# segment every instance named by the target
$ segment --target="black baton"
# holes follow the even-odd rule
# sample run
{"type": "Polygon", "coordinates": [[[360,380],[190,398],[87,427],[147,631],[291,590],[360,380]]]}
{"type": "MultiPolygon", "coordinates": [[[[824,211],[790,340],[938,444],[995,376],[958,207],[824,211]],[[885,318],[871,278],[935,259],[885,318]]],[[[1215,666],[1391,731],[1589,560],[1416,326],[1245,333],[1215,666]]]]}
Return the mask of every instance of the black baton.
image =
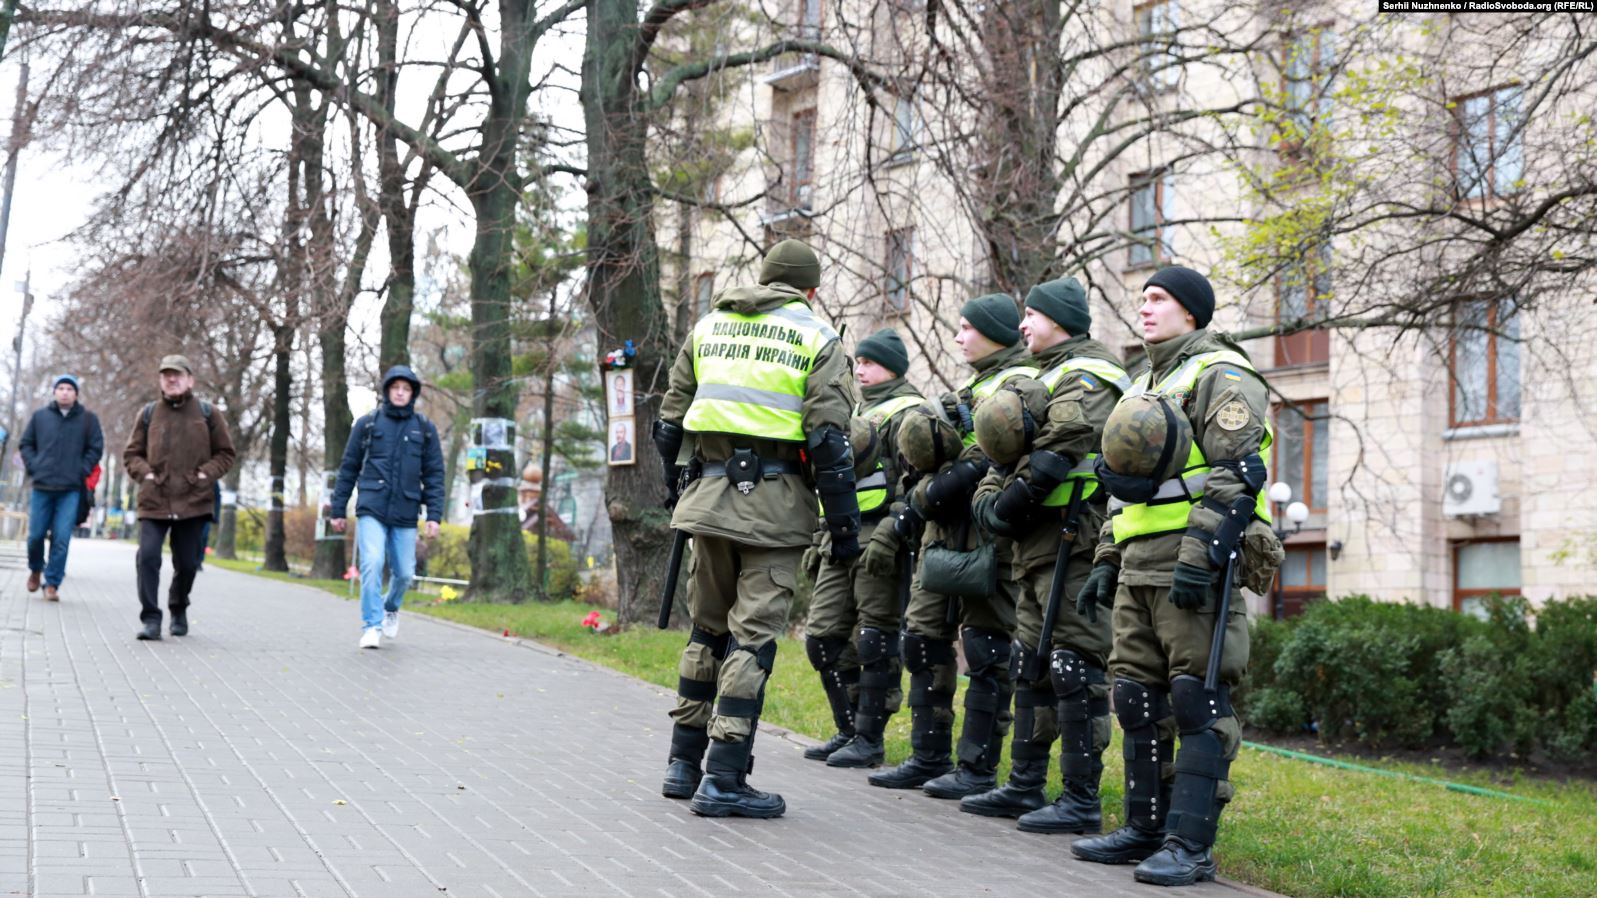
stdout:
{"type": "Polygon", "coordinates": [[[675,532],[669,557],[667,574],[662,590],[657,628],[663,630],[669,628],[672,609],[681,567],[684,548],[688,538],[688,533],[678,528],[675,532]]]}

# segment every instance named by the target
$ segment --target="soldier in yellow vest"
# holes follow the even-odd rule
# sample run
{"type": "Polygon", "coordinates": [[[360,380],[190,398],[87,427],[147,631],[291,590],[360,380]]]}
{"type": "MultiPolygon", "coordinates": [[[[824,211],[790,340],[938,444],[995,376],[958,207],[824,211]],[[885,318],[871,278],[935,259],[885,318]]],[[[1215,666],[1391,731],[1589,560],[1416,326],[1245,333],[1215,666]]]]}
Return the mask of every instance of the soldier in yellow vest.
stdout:
{"type": "Polygon", "coordinates": [[[1111,738],[1106,670],[1110,644],[1110,616],[1090,604],[1077,613],[1076,600],[1090,573],[1107,498],[1091,469],[1100,452],[1102,427],[1131,380],[1109,348],[1088,336],[1092,318],[1084,288],[1072,277],[1040,284],[1029,292],[1021,331],[1042,372],[1038,379],[1051,391],[1045,411],[1035,420],[1002,420],[996,436],[988,436],[1001,405],[991,402],[978,417],[978,435],[997,465],[976,491],[976,518],[992,532],[1016,539],[1016,562],[1021,571],[1011,775],[1005,786],[963,799],[960,810],[987,816],[1018,817],[1020,830],[1049,833],[1095,833],[1101,831],[1101,808],[1098,795],[1103,753],[1111,738]],[[1061,740],[1060,763],[1064,789],[1050,806],[1044,791],[1053,742],[1061,740]],[[1065,525],[1070,529],[1064,580],[1055,588],[1053,583],[1065,525]],[[1042,634],[1050,591],[1059,589],[1051,634],[1042,634]]]}
{"type": "Polygon", "coordinates": [[[1039,396],[1045,389],[1033,379],[1038,372],[1020,341],[1018,304],[1008,295],[990,294],[964,304],[955,343],[975,372],[959,390],[940,399],[948,418],[958,424],[965,443],[960,457],[924,474],[898,527],[919,540],[920,559],[910,598],[902,646],[904,665],[909,672],[913,755],[899,766],[868,777],[870,784],[887,788],[919,788],[935,798],[956,799],[995,787],[997,766],[1009,721],[1011,643],[1014,637],[1018,586],[1012,564],[1012,541],[984,533],[971,518],[971,498],[989,464],[973,438],[973,412],[1005,385],[1039,396]],[[953,701],[957,680],[953,639],[960,638],[969,674],[957,766],[951,768],[953,701]],[[963,580],[962,593],[951,593],[952,580],[963,580]]]}
{"type": "MultiPolygon", "coordinates": [[[[868,567],[862,559],[837,563],[821,561],[806,621],[806,653],[821,679],[838,731],[828,742],[804,751],[805,758],[825,761],[830,767],[874,767],[883,761],[883,732],[888,718],[902,701],[899,647],[899,603],[895,565],[868,567]]],[[[894,497],[901,495],[897,436],[904,414],[925,400],[904,378],[910,360],[902,341],[893,329],[883,329],[858,343],[854,373],[864,396],[855,411],[856,490],[861,514],[861,543],[869,544],[876,528],[889,514],[894,497]],[[859,464],[868,461],[872,470],[862,471],[859,464]]],[[[824,538],[820,548],[824,559],[829,544],[824,538]]]]}
{"type": "Polygon", "coordinates": [[[653,437],[669,488],[688,480],[675,503],[672,526],[693,536],[694,563],[689,605],[694,627],[682,655],[668,770],[661,792],[669,797],[692,798],[691,810],[705,816],[777,817],[786,810],[782,797],[747,785],[753,742],[777,648],[776,637],[785,629],[799,560],[817,525],[817,493],[830,537],[830,559],[841,564],[860,554],[860,521],[848,428],[856,394],[836,332],[810,309],[821,271],[815,253],[798,241],[784,240],[767,252],[757,286],[731,288],[715,297],[713,311],[698,322],[674,364],[653,437]]]}
{"type": "Polygon", "coordinates": [[[1240,726],[1230,703],[1230,691],[1245,673],[1250,649],[1246,609],[1240,593],[1232,592],[1216,692],[1204,688],[1226,557],[1237,551],[1236,580],[1256,584],[1273,573],[1281,558],[1280,544],[1268,526],[1268,505],[1261,493],[1271,440],[1267,385],[1238,346],[1206,330],[1216,305],[1211,285],[1200,273],[1184,267],[1167,267],[1146,281],[1139,318],[1151,368],[1140,373],[1106,424],[1098,475],[1113,496],[1093,570],[1079,600],[1084,607],[1113,605],[1113,647],[1109,658],[1115,710],[1124,731],[1127,825],[1109,834],[1075,842],[1073,854],[1096,863],[1137,863],[1136,880],[1170,886],[1214,879],[1216,869],[1212,854],[1221,809],[1234,793],[1227,773],[1240,748],[1240,726]],[[1179,731],[1180,753],[1172,752],[1179,731]]]}

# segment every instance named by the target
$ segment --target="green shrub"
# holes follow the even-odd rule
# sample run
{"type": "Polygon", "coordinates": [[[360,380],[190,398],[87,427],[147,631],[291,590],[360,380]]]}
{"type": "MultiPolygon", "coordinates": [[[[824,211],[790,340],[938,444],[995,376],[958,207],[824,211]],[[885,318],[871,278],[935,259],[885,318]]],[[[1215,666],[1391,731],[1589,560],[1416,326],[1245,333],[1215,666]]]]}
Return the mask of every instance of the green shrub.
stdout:
{"type": "Polygon", "coordinates": [[[1597,753],[1597,595],[1547,603],[1537,610],[1532,662],[1529,666],[1540,705],[1546,709],[1543,740],[1550,755],[1563,762],[1597,753]]]}
{"type": "MultiPolygon", "coordinates": [[[[430,547],[427,555],[430,575],[443,578],[469,580],[471,571],[468,546],[470,527],[465,525],[442,524],[439,536],[430,547]]],[[[557,600],[569,598],[574,595],[578,584],[578,570],[569,543],[551,538],[548,548],[548,581],[546,593],[549,598],[557,600]]],[[[523,540],[528,552],[529,563],[535,567],[538,549],[538,536],[534,533],[523,531],[523,540]]]]}

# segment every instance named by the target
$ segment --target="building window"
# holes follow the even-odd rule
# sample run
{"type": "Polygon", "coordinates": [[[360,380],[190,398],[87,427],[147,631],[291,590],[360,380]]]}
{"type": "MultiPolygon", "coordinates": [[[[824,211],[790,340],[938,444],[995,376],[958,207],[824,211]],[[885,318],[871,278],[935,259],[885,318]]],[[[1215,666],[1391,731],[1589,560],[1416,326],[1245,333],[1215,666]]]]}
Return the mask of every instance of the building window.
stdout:
{"type": "Polygon", "coordinates": [[[1142,85],[1154,90],[1170,89],[1177,84],[1181,71],[1180,58],[1168,45],[1174,41],[1178,26],[1178,4],[1173,0],[1143,3],[1134,8],[1135,20],[1142,43],[1139,56],[1139,67],[1142,85]]]}
{"type": "Polygon", "coordinates": [[[1327,470],[1330,421],[1327,401],[1319,400],[1276,407],[1275,436],[1272,450],[1276,479],[1291,486],[1294,500],[1304,502],[1312,512],[1323,513],[1326,509],[1328,487],[1327,470]]]}
{"type": "Polygon", "coordinates": [[[790,123],[791,140],[789,174],[789,203],[792,208],[809,209],[811,205],[814,171],[815,110],[793,113],[790,123]]]}
{"type": "Polygon", "coordinates": [[[820,36],[822,11],[821,0],[795,0],[797,8],[799,24],[798,32],[801,39],[818,40],[820,36]]]}
{"type": "Polygon", "coordinates": [[[1521,587],[1521,558],[1518,537],[1504,540],[1462,542],[1454,544],[1454,577],[1453,606],[1456,611],[1485,617],[1484,598],[1494,594],[1505,596],[1519,595],[1521,587]]]}
{"type": "Polygon", "coordinates": [[[695,298],[694,302],[697,318],[702,318],[709,313],[714,293],[714,274],[706,272],[698,275],[695,281],[695,298]]]}
{"type": "Polygon", "coordinates": [[[1301,150],[1311,135],[1315,122],[1324,119],[1329,110],[1330,84],[1336,61],[1334,33],[1329,27],[1318,27],[1294,36],[1283,49],[1282,74],[1282,95],[1286,118],[1281,150],[1290,154],[1301,150]]]}
{"type": "Polygon", "coordinates": [[[914,241],[914,228],[906,228],[888,232],[885,286],[884,290],[887,306],[891,312],[901,314],[908,311],[910,298],[909,286],[913,275],[914,241]]]}
{"type": "Polygon", "coordinates": [[[895,99],[892,143],[890,161],[900,161],[910,158],[918,145],[920,128],[919,113],[915,97],[912,93],[908,95],[898,95],[895,99]]]}
{"type": "Polygon", "coordinates": [[[1450,364],[1452,383],[1451,422],[1454,427],[1519,421],[1521,413],[1521,366],[1520,325],[1513,299],[1463,301],[1456,306],[1450,364]]]}
{"type": "Polygon", "coordinates": [[[1130,231],[1134,241],[1129,251],[1129,264],[1132,268],[1153,266],[1174,255],[1170,229],[1167,224],[1168,214],[1173,197],[1170,173],[1161,171],[1131,176],[1130,231]]]}
{"type": "MultiPolygon", "coordinates": [[[[1306,259],[1291,262],[1277,279],[1277,321],[1281,324],[1326,318],[1332,288],[1330,248],[1323,244],[1306,259]]],[[[1276,337],[1276,366],[1281,367],[1328,362],[1329,356],[1329,329],[1312,328],[1276,337]]]]}
{"type": "Polygon", "coordinates": [[[1284,560],[1279,572],[1275,615],[1279,618],[1295,617],[1303,613],[1308,603],[1325,598],[1327,594],[1326,562],[1326,547],[1324,543],[1312,544],[1296,544],[1286,547],[1284,560]]]}
{"type": "Polygon", "coordinates": [[[1522,114],[1523,88],[1510,86],[1454,100],[1450,105],[1454,114],[1454,166],[1458,195],[1467,199],[1503,196],[1519,191],[1524,173],[1524,147],[1522,114]]]}

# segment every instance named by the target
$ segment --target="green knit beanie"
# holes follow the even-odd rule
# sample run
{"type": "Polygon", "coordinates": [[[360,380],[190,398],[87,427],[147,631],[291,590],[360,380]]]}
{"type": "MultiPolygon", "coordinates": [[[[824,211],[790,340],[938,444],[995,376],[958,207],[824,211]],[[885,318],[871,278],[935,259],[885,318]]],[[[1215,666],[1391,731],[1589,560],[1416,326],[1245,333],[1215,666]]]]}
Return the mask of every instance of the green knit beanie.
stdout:
{"type": "Polygon", "coordinates": [[[1019,330],[1020,314],[1014,299],[1007,294],[995,293],[971,299],[962,308],[960,314],[980,333],[1002,346],[1008,347],[1018,343],[1021,338],[1019,330]]]}
{"type": "Polygon", "coordinates": [[[901,377],[906,373],[909,366],[909,359],[906,347],[899,335],[892,328],[884,328],[861,340],[855,351],[857,357],[875,362],[901,377]]]}
{"type": "Polygon", "coordinates": [[[764,285],[778,281],[801,291],[818,287],[820,280],[820,267],[818,258],[812,249],[798,240],[784,239],[772,247],[765,255],[759,277],[759,284],[764,285]]]}
{"type": "Polygon", "coordinates": [[[1025,307],[1035,309],[1055,322],[1072,336],[1086,335],[1091,327],[1091,314],[1083,286],[1074,277],[1065,277],[1036,285],[1029,291],[1025,301],[1025,307]]]}

